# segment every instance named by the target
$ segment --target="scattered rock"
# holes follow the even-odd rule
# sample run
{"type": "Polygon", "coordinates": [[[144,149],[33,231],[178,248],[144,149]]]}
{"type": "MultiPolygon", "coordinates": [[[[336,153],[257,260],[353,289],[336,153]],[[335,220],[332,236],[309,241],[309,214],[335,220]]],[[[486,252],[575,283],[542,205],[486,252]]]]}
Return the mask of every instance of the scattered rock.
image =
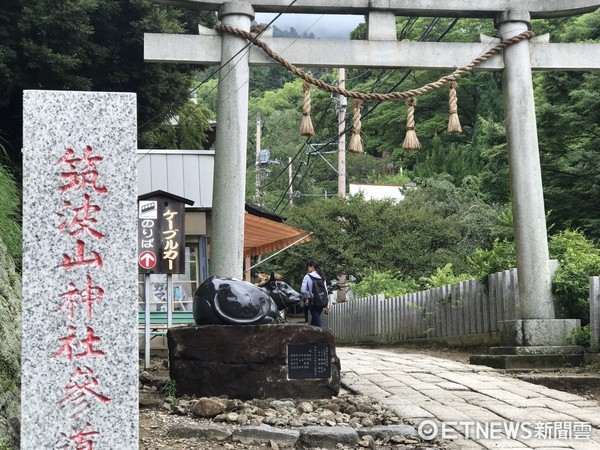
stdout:
{"type": "Polygon", "coordinates": [[[358,444],[359,440],[359,435],[355,430],[349,427],[327,427],[312,426],[303,428],[300,437],[301,444],[309,448],[314,447],[335,448],[339,445],[354,446],[358,444]]]}
{"type": "Polygon", "coordinates": [[[192,423],[184,423],[182,424],[176,424],[168,429],[167,434],[172,437],[179,438],[203,438],[211,440],[222,441],[228,439],[233,433],[226,427],[215,425],[203,425],[192,423]]]}
{"type": "Polygon", "coordinates": [[[201,398],[192,406],[192,412],[196,415],[201,417],[210,418],[215,417],[227,410],[228,403],[220,399],[214,398],[201,398]]]}
{"type": "MultiPolygon", "coordinates": [[[[178,449],[184,450],[255,450],[262,448],[278,450],[291,449],[320,449],[353,450],[364,449],[392,450],[442,449],[446,447],[439,442],[425,441],[419,438],[415,428],[405,423],[390,410],[366,396],[356,395],[343,391],[336,397],[325,399],[275,399],[271,398],[247,400],[233,399],[221,397],[204,397],[197,400],[186,396],[168,400],[151,385],[142,385],[140,391],[162,399],[155,407],[140,410],[140,450],[178,449]],[[164,402],[165,409],[160,408],[164,402]]],[[[149,371],[150,376],[139,377],[146,379],[152,378],[156,373],[149,371]]]]}

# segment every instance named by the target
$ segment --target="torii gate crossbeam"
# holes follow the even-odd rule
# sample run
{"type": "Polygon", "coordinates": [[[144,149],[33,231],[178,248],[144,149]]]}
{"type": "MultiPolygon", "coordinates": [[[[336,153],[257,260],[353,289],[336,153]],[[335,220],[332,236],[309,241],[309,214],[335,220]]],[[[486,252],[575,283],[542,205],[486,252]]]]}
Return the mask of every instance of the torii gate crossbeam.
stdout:
{"type": "MultiPolygon", "coordinates": [[[[600,7],[600,0],[432,0],[348,0],[343,3],[323,0],[300,0],[288,7],[289,0],[257,0],[224,3],[220,0],[152,0],[156,2],[198,9],[218,9],[221,22],[248,31],[256,11],[274,12],[355,13],[368,15],[368,41],[295,41],[291,47],[286,39],[263,39],[269,45],[297,66],[426,68],[431,69],[456,69],[495,45],[489,42],[478,44],[400,42],[396,40],[395,15],[474,17],[493,18],[501,39],[508,39],[527,30],[532,18],[567,16],[592,11],[600,7]]],[[[521,41],[482,65],[481,70],[502,70],[512,200],[522,322],[530,321],[533,328],[545,328],[552,334],[556,323],[551,291],[551,275],[533,93],[532,70],[600,70],[600,44],[556,44],[521,41]],[[537,320],[545,321],[541,327],[537,320]]],[[[240,52],[247,44],[244,39],[228,34],[222,36],[202,28],[200,36],[145,35],[145,59],[154,62],[173,62],[223,65],[220,71],[219,101],[214,180],[211,273],[226,276],[240,276],[243,269],[243,225],[246,155],[248,84],[248,68],[250,64],[272,64],[255,49],[240,52]]],[[[518,324],[522,331],[528,325],[518,324]]]]}
{"type": "MultiPolygon", "coordinates": [[[[342,1],[320,0],[299,0],[295,2],[288,0],[252,0],[247,3],[252,5],[254,12],[334,14],[367,15],[374,11],[384,11],[403,16],[479,18],[494,18],[501,12],[518,9],[528,11],[532,19],[559,17],[582,14],[593,11],[598,8],[598,0],[442,0],[346,0],[342,1]]],[[[152,0],[153,2],[190,9],[201,10],[217,10],[224,4],[223,0],[152,0]]]]}

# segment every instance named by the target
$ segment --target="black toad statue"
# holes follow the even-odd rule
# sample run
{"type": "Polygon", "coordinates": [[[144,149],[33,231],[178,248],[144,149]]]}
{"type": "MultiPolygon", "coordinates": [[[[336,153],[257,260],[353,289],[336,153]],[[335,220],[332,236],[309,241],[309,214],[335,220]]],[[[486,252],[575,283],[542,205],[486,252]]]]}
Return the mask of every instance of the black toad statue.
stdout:
{"type": "Polygon", "coordinates": [[[276,280],[273,273],[268,281],[259,287],[248,282],[233,278],[211,276],[202,283],[194,294],[193,303],[193,313],[195,322],[199,325],[217,324],[222,325],[246,325],[284,323],[284,320],[280,312],[286,308],[301,303],[301,295],[283,281],[276,280]]]}

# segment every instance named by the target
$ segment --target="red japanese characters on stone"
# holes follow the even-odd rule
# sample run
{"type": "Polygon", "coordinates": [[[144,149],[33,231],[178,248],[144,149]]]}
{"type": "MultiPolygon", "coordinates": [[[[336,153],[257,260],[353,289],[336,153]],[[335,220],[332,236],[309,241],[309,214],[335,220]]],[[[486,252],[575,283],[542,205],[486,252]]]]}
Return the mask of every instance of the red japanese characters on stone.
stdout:
{"type": "Polygon", "coordinates": [[[91,320],[93,313],[93,306],[98,304],[101,302],[104,295],[104,291],[101,287],[93,285],[92,277],[90,275],[86,275],[86,284],[83,290],[78,290],[74,282],[70,282],[68,285],[68,290],[60,295],[63,300],[55,312],[58,312],[64,309],[68,312],[70,319],[73,319],[75,315],[75,310],[78,305],[84,306],[85,308],[87,320],[91,320]]]}
{"type": "Polygon", "coordinates": [[[94,251],[90,251],[92,256],[86,259],[85,252],[85,242],[81,240],[77,240],[76,245],[76,250],[75,255],[72,259],[68,254],[63,254],[63,260],[61,266],[65,270],[74,268],[82,266],[94,266],[102,267],[103,263],[100,254],[94,251]]]}
{"type": "Polygon", "coordinates": [[[94,330],[90,327],[86,327],[86,337],[78,341],[76,333],[77,329],[73,326],[69,326],[68,335],[58,339],[61,346],[54,358],[57,359],[62,356],[69,362],[72,362],[74,356],[79,359],[87,357],[100,356],[105,355],[105,352],[94,347],[100,344],[101,340],[99,337],[94,334],[94,330]],[[77,353],[77,349],[82,350],[77,353]]]}
{"type": "Polygon", "coordinates": [[[64,201],[63,206],[64,213],[57,213],[61,220],[58,230],[61,234],[64,230],[71,236],[75,236],[85,232],[95,238],[100,239],[104,239],[104,234],[93,228],[97,221],[93,216],[102,210],[99,206],[91,203],[89,194],[84,194],[82,205],[75,206],[71,201],[64,201]]]}
{"type": "Polygon", "coordinates": [[[73,190],[80,190],[87,186],[91,187],[97,194],[106,194],[109,190],[104,186],[98,186],[98,180],[99,174],[96,168],[96,164],[102,161],[104,158],[100,156],[92,156],[93,148],[87,145],[82,158],[75,157],[75,151],[71,148],[67,148],[64,155],[59,159],[58,164],[68,165],[68,170],[60,173],[60,177],[64,179],[65,183],[58,189],[62,192],[73,190]]]}
{"type": "Polygon", "coordinates": [[[80,429],[73,429],[72,435],[68,435],[65,433],[61,433],[62,437],[61,441],[64,443],[57,449],[64,450],[93,450],[94,442],[95,437],[99,435],[99,432],[91,429],[91,423],[87,423],[80,429]]]}
{"type": "Polygon", "coordinates": [[[95,390],[98,385],[98,381],[94,375],[94,371],[85,365],[83,368],[78,367],[74,373],[70,375],[70,380],[65,387],[66,395],[57,403],[63,407],[68,407],[73,411],[72,418],[78,417],[89,409],[91,409],[98,403],[104,404],[113,400],[95,390]]]}

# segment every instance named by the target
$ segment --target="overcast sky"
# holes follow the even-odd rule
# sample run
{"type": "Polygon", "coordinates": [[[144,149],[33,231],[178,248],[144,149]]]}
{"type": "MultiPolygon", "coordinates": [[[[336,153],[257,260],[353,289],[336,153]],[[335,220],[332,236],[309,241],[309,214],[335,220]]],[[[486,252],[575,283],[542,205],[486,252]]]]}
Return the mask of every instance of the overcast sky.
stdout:
{"type": "MultiPolygon", "coordinates": [[[[314,33],[316,37],[325,39],[330,38],[344,39],[349,38],[350,31],[354,30],[359,23],[364,22],[364,16],[309,14],[283,14],[272,24],[283,30],[288,30],[293,26],[300,35],[305,32],[310,33],[314,33]]],[[[267,24],[278,14],[270,13],[256,13],[256,22],[267,24]]]]}

